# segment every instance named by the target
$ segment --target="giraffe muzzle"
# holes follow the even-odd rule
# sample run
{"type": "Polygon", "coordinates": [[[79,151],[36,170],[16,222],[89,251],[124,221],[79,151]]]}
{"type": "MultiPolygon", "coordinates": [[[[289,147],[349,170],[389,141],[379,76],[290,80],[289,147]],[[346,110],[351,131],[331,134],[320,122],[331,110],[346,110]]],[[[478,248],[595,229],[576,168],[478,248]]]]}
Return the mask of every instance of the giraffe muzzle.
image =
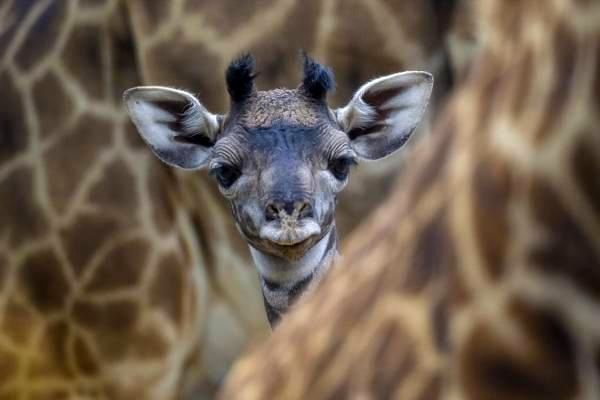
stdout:
{"type": "Polygon", "coordinates": [[[292,246],[297,245],[321,234],[321,228],[317,222],[311,218],[309,219],[299,219],[291,215],[275,221],[268,222],[260,228],[259,235],[261,239],[269,241],[281,246],[292,246]]]}

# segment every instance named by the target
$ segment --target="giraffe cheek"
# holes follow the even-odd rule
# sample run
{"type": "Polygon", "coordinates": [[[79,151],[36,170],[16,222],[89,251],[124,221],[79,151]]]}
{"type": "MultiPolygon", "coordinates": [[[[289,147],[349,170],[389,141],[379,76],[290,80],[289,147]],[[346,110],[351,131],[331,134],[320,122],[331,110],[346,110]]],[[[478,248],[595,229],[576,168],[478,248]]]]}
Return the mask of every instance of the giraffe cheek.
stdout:
{"type": "Polygon", "coordinates": [[[250,238],[257,238],[260,226],[260,223],[262,214],[256,205],[248,205],[232,204],[232,210],[238,226],[242,234],[250,238]]]}

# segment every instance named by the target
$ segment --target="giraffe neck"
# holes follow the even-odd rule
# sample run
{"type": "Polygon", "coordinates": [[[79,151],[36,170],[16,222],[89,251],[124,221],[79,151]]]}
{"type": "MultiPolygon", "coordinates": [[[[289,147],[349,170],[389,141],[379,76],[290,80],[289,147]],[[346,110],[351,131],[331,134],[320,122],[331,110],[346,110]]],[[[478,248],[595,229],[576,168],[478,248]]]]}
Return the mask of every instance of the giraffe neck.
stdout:
{"type": "Polygon", "coordinates": [[[322,278],[329,269],[338,255],[338,243],[337,232],[335,226],[301,258],[293,261],[262,252],[250,246],[252,257],[260,275],[261,284],[265,306],[270,324],[273,326],[288,309],[298,298],[301,294],[316,287],[322,278]]]}

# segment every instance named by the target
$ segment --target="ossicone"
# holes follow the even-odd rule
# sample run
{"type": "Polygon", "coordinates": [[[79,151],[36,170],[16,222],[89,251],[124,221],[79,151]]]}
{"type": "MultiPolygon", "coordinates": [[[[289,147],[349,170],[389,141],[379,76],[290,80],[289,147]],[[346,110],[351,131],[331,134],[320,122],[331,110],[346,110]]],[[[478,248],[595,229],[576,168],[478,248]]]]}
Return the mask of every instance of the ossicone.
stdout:
{"type": "Polygon", "coordinates": [[[316,99],[321,100],[325,98],[328,92],[335,88],[335,80],[332,70],[328,67],[318,63],[308,56],[306,52],[302,51],[301,55],[303,63],[303,80],[299,88],[302,91],[309,96],[316,99]]]}
{"type": "Polygon", "coordinates": [[[245,100],[255,91],[254,80],[257,74],[254,72],[255,66],[255,59],[251,54],[247,53],[235,59],[231,62],[226,71],[226,79],[227,89],[232,101],[235,102],[240,102],[245,100]]]}

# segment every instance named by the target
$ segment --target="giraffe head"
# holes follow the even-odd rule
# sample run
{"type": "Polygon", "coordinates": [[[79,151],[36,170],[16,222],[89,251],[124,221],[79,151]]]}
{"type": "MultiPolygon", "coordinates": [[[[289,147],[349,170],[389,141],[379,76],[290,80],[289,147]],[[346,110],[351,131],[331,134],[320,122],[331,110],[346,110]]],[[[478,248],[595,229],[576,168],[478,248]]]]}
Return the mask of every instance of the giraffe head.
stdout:
{"type": "Polygon", "coordinates": [[[346,186],[350,167],[360,160],[376,160],[391,154],[404,145],[416,127],[424,111],[432,89],[432,76],[424,72],[405,72],[379,78],[367,83],[360,88],[346,106],[335,110],[328,107],[325,97],[335,84],[331,70],[304,56],[304,79],[296,89],[255,90],[254,58],[247,54],[232,62],[225,73],[231,104],[228,115],[217,115],[209,112],[193,95],[181,90],[163,87],[138,87],[125,91],[124,98],[128,112],[142,137],[159,159],[170,165],[185,169],[207,168],[216,179],[221,192],[230,202],[238,228],[252,249],[286,260],[299,260],[333,229],[336,195],[346,186]]]}

